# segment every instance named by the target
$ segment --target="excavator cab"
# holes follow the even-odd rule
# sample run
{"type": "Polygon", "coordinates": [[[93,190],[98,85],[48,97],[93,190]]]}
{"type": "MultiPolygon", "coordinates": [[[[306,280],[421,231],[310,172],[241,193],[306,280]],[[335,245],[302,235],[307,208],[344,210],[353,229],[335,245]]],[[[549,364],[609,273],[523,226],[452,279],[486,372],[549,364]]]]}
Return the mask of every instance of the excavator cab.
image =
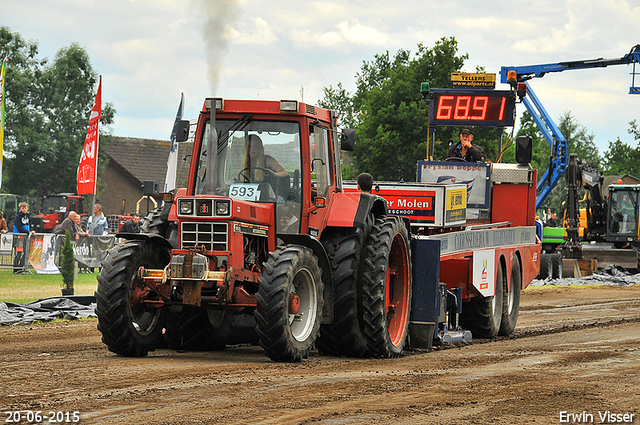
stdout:
{"type": "Polygon", "coordinates": [[[617,245],[624,245],[630,242],[634,242],[638,239],[639,203],[640,186],[634,185],[611,185],[609,188],[609,195],[608,228],[607,237],[608,241],[613,242],[617,245]]]}

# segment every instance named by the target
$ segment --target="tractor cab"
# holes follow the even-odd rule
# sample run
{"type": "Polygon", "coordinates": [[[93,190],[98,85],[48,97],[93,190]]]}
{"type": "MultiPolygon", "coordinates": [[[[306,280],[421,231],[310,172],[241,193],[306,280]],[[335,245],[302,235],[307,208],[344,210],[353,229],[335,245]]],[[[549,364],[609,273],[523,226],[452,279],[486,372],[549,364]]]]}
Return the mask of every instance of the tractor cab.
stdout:
{"type": "Polygon", "coordinates": [[[209,196],[222,197],[254,203],[275,204],[275,229],[278,234],[292,234],[305,233],[302,223],[303,210],[311,208],[328,196],[331,188],[341,187],[340,175],[330,168],[339,163],[339,157],[332,158],[330,143],[337,143],[335,137],[331,137],[331,118],[329,111],[307,105],[303,114],[298,114],[299,104],[295,101],[265,102],[242,102],[218,99],[207,99],[195,138],[195,148],[190,171],[192,175],[187,192],[188,196],[209,196]]]}

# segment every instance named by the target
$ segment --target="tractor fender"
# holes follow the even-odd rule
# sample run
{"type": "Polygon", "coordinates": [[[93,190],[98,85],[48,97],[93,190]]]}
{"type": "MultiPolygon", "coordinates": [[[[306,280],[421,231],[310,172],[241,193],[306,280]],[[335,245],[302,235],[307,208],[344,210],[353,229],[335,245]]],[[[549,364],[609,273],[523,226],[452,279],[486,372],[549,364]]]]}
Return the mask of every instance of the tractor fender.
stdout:
{"type": "Polygon", "coordinates": [[[117,233],[116,237],[129,240],[141,240],[146,241],[154,245],[170,250],[179,248],[170,241],[164,237],[156,233],[117,233]]]}
{"type": "Polygon", "coordinates": [[[325,300],[322,315],[322,323],[331,323],[333,320],[333,298],[332,277],[331,264],[327,253],[321,242],[309,235],[303,234],[278,234],[278,238],[286,244],[292,244],[304,246],[310,248],[318,259],[318,264],[322,271],[322,279],[324,286],[323,296],[325,300]]]}
{"type": "Polygon", "coordinates": [[[371,213],[375,216],[387,215],[387,205],[385,199],[379,196],[366,193],[336,193],[330,205],[331,210],[328,213],[326,227],[336,227],[338,228],[363,226],[366,222],[367,218],[371,213]]]}
{"type": "Polygon", "coordinates": [[[385,199],[380,196],[366,193],[362,193],[359,202],[354,221],[354,225],[358,226],[364,224],[367,216],[371,213],[376,217],[384,215],[387,215],[387,203],[385,199]]]}

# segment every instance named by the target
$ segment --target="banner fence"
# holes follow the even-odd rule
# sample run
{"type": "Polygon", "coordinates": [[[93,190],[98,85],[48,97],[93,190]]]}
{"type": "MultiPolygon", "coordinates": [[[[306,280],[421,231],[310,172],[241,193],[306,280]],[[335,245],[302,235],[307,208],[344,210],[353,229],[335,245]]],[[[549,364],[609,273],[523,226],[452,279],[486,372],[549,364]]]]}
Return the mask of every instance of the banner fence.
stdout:
{"type": "MultiPolygon", "coordinates": [[[[61,249],[65,239],[65,235],[54,235],[49,233],[21,234],[6,233],[0,235],[0,269],[13,269],[15,273],[30,273],[31,268],[39,274],[58,274],[61,261],[61,249]]],[[[83,236],[77,241],[72,241],[75,259],[78,263],[80,271],[99,267],[107,252],[117,241],[116,235],[105,235],[103,236],[83,236]]]]}

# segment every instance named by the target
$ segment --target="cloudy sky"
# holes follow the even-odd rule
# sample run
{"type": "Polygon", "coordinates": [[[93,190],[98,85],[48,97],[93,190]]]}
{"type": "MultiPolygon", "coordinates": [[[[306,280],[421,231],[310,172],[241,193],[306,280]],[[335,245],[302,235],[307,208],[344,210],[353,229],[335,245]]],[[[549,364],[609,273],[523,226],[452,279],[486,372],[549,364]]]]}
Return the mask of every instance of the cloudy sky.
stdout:
{"type": "MultiPolygon", "coordinates": [[[[0,0],[0,24],[30,40],[38,40],[41,57],[53,58],[58,50],[76,42],[87,50],[95,69],[103,76],[103,102],[112,102],[118,112],[110,132],[119,136],[168,139],[182,92],[186,98],[185,118],[196,118],[205,97],[213,95],[230,98],[296,99],[315,104],[324,95],[321,88],[341,82],[351,92],[355,87],[355,76],[364,61],[372,61],[374,54],[406,49],[415,52],[419,42],[431,47],[440,37],[456,37],[460,52],[470,54],[463,71],[473,72],[478,65],[498,74],[502,65],[527,65],[586,59],[623,57],[640,39],[640,0],[532,0],[525,2],[501,0],[486,1],[380,0],[280,0],[0,0]]],[[[554,120],[569,110],[594,136],[601,153],[617,138],[635,147],[636,143],[627,132],[629,121],[640,118],[640,96],[629,95],[632,66],[620,65],[602,69],[576,70],[551,74],[530,83],[554,120]]]]}

